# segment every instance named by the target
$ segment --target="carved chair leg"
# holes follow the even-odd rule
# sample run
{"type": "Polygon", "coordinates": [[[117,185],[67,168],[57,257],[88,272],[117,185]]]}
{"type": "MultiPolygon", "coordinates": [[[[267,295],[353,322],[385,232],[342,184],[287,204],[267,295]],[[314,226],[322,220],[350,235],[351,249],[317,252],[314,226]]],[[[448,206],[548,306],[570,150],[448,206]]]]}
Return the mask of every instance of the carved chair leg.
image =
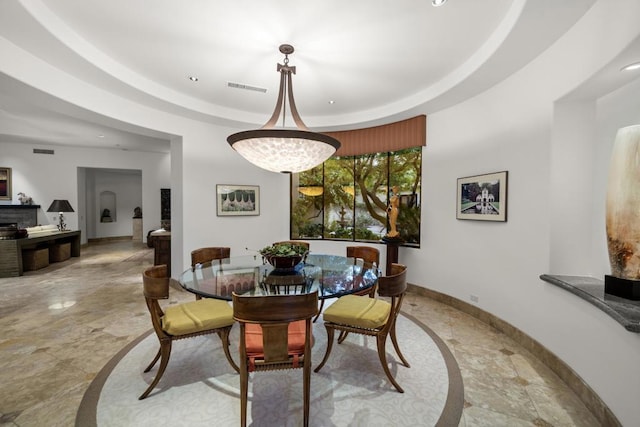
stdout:
{"type": "Polygon", "coordinates": [[[247,427],[247,410],[248,402],[247,404],[248,396],[248,376],[249,378],[247,363],[244,359],[242,362],[242,366],[240,370],[240,387],[241,409],[241,427],[247,427]]]}
{"type": "Polygon", "coordinates": [[[386,354],[385,350],[386,344],[386,335],[377,337],[377,345],[379,357],[380,360],[385,373],[390,381],[399,393],[404,393],[404,391],[394,378],[392,374],[389,369],[386,358],[386,354]]]}
{"type": "Polygon", "coordinates": [[[171,351],[172,344],[171,340],[164,340],[160,343],[162,348],[160,349],[161,355],[161,362],[157,373],[153,381],[145,391],[138,399],[141,400],[147,397],[149,393],[153,390],[160,380],[168,364],[171,351]]]}
{"type": "Polygon", "coordinates": [[[328,359],[331,351],[332,350],[334,335],[334,328],[325,324],[325,325],[327,332],[327,348],[323,359],[321,362],[313,371],[317,373],[324,365],[328,359]]]}
{"type": "Polygon", "coordinates": [[[390,333],[392,342],[395,350],[402,362],[408,369],[410,366],[408,362],[405,358],[400,350],[396,335],[395,321],[394,320],[394,324],[391,329],[390,333]]]}
{"type": "Polygon", "coordinates": [[[240,369],[231,356],[229,347],[230,347],[229,335],[232,327],[230,327],[218,332],[218,334],[221,340],[223,349],[226,357],[228,361],[234,370],[239,373],[240,369]]]}
{"type": "Polygon", "coordinates": [[[315,317],[313,320],[313,322],[317,322],[316,321],[322,313],[322,311],[324,304],[324,299],[322,299],[321,301],[320,299],[320,304],[317,315],[315,317]]]}
{"type": "Polygon", "coordinates": [[[161,355],[161,347],[160,347],[157,352],[154,358],[148,366],[143,372],[146,373],[150,371],[159,359],[161,355]]]}
{"type": "Polygon", "coordinates": [[[342,330],[339,335],[338,338],[338,344],[342,344],[342,343],[346,338],[349,332],[342,330]]]}
{"type": "Polygon", "coordinates": [[[304,383],[303,387],[304,389],[303,394],[304,402],[303,423],[304,427],[308,427],[309,425],[310,394],[311,373],[310,358],[306,360],[306,354],[305,357],[303,371],[303,383],[304,383]]]}

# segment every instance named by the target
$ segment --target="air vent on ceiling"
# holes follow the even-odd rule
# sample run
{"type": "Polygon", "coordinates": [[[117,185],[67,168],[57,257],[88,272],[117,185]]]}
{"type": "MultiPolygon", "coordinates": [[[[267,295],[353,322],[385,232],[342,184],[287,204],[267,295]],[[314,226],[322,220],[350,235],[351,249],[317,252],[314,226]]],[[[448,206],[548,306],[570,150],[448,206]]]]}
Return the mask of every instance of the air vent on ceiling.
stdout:
{"type": "Polygon", "coordinates": [[[238,83],[231,82],[227,82],[228,87],[247,90],[255,91],[259,92],[266,93],[267,89],[238,83]]]}
{"type": "Polygon", "coordinates": [[[54,155],[54,150],[50,149],[35,149],[34,147],[33,152],[35,154],[45,154],[54,155]]]}

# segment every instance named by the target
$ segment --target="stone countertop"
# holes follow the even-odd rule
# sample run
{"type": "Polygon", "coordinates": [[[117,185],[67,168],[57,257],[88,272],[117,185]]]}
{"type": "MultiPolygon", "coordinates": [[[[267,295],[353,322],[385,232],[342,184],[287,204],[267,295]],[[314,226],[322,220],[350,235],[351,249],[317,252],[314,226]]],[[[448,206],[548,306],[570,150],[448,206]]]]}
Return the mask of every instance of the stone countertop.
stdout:
{"type": "Polygon", "coordinates": [[[635,301],[604,293],[604,281],[596,278],[585,276],[571,276],[542,274],[540,279],[551,284],[558,286],[572,293],[589,302],[602,310],[624,326],[625,329],[631,332],[640,333],[640,301],[635,301]]]}

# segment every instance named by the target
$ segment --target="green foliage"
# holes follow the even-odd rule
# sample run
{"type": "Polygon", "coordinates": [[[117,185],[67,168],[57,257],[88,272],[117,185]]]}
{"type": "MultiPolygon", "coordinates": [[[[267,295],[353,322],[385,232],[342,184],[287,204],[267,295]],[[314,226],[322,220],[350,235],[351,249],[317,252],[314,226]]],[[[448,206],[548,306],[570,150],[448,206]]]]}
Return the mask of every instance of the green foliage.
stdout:
{"type": "Polygon", "coordinates": [[[267,246],[259,250],[259,253],[263,256],[279,256],[283,257],[288,256],[304,256],[308,251],[306,247],[287,243],[278,244],[267,246]]]}
{"type": "Polygon", "coordinates": [[[308,223],[302,224],[297,228],[298,232],[295,238],[319,238],[322,236],[322,232],[323,228],[322,224],[314,223],[308,223]]]}
{"type": "Polygon", "coordinates": [[[291,224],[292,238],[315,238],[378,241],[382,236],[376,230],[385,230],[388,224],[387,207],[391,187],[397,186],[401,199],[400,211],[397,224],[398,230],[407,243],[420,245],[420,219],[422,149],[418,147],[390,153],[375,153],[354,157],[336,157],[311,170],[292,175],[292,191],[291,224]],[[297,188],[308,186],[322,186],[322,194],[313,196],[303,195],[297,188]]]}

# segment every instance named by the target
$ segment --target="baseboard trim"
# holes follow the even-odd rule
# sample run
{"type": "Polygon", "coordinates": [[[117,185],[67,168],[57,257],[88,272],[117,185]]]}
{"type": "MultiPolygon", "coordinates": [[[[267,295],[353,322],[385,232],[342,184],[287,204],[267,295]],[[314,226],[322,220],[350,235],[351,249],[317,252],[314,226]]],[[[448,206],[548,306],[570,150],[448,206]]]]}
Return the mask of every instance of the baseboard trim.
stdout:
{"type": "Polygon", "coordinates": [[[498,330],[515,341],[531,353],[547,366],[567,384],[569,388],[573,391],[601,424],[608,426],[623,426],[609,408],[595,392],[571,367],[540,343],[509,323],[488,312],[481,309],[476,306],[448,295],[426,288],[408,283],[409,291],[445,304],[474,317],[498,330]]]}

